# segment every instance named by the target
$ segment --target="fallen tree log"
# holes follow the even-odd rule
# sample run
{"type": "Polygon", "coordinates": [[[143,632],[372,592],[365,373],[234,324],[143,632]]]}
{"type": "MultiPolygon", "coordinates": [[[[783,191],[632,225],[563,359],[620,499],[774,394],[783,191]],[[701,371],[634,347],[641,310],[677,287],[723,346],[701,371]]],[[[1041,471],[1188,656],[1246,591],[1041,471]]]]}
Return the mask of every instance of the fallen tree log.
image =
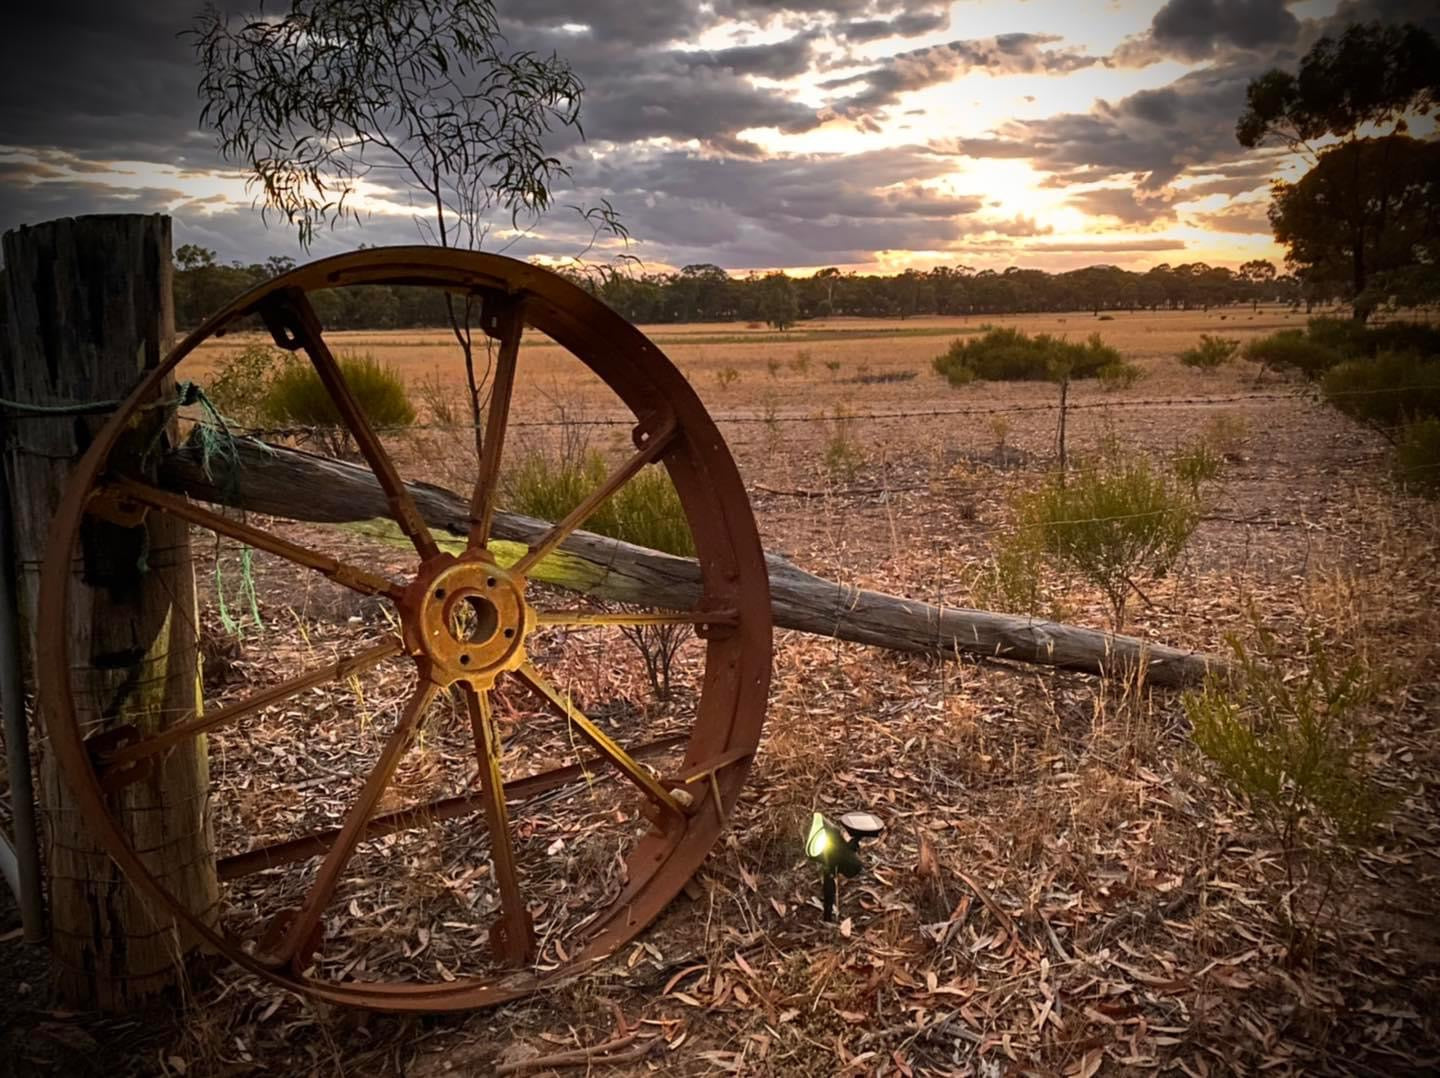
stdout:
{"type": "MultiPolygon", "coordinates": [[[[1109,633],[1027,617],[930,604],[825,580],[773,554],[767,556],[775,626],[908,653],[953,657],[960,653],[1112,676],[1132,676],[1143,665],[1148,683],[1171,686],[1193,684],[1224,663],[1222,659],[1109,633]]],[[[372,472],[349,463],[239,437],[232,443],[234,452],[205,457],[193,443],[167,455],[160,465],[160,484],[196,499],[307,522],[351,523],[388,518],[387,502],[372,472]]],[[[577,530],[531,576],[605,600],[643,603],[650,606],[689,609],[700,599],[701,585],[697,562],[577,530]]],[[[420,513],[431,527],[462,537],[469,532],[469,501],[439,486],[416,482],[408,485],[420,513]]],[[[546,521],[498,511],[491,534],[502,543],[528,545],[550,529],[546,521]]]]}

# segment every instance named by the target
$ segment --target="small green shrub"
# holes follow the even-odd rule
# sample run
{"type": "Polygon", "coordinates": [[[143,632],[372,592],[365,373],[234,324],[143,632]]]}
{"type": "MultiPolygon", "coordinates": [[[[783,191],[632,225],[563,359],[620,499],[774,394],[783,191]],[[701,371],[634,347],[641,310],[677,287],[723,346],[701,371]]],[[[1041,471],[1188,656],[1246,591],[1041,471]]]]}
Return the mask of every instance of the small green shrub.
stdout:
{"type": "Polygon", "coordinates": [[[1244,358],[1276,373],[1291,369],[1298,371],[1308,378],[1318,378],[1342,360],[1342,355],[1323,345],[1310,340],[1300,330],[1285,330],[1278,333],[1251,341],[1244,347],[1244,358]]]}
{"type": "Polygon", "coordinates": [[[1046,334],[1032,336],[1008,327],[989,327],[982,336],[952,342],[947,351],[933,361],[934,369],[958,387],[977,379],[998,381],[1055,380],[1064,377],[1075,379],[1094,378],[1105,366],[1122,362],[1120,352],[1104,343],[1097,333],[1081,344],[1046,334]]]}
{"type": "Polygon", "coordinates": [[[444,381],[437,368],[419,381],[414,388],[414,393],[421,405],[429,423],[442,428],[470,426],[466,397],[468,390],[444,381]]]}
{"type": "Polygon", "coordinates": [[[286,355],[263,343],[251,343],[238,352],[229,354],[218,363],[214,374],[204,388],[210,401],[222,416],[243,426],[256,427],[264,420],[267,396],[277,371],[286,361],[286,355]]]}
{"type": "Polygon", "coordinates": [[[778,378],[782,365],[779,360],[772,358],[767,361],[767,367],[769,374],[772,379],[778,378]]]}
{"type": "Polygon", "coordinates": [[[1133,387],[1144,375],[1143,370],[1136,365],[1123,360],[1117,360],[1100,367],[1095,375],[1103,392],[1113,392],[1133,387]]]}
{"type": "Polygon", "coordinates": [[[1020,495],[1014,502],[1021,543],[1029,544],[1033,551],[1060,569],[1086,580],[1104,593],[1111,607],[1113,630],[1122,630],[1130,592],[1138,589],[1137,579],[1163,577],[1172,567],[1200,520],[1201,508],[1195,492],[1187,483],[1153,467],[1145,458],[1111,451],[1097,461],[1083,463],[1066,481],[1056,475],[1037,491],[1020,495]]]}
{"type": "Polygon", "coordinates": [[[1397,440],[1393,467],[1396,480],[1403,489],[1432,498],[1440,497],[1440,418],[1430,417],[1404,425],[1397,440]]]}
{"type": "Polygon", "coordinates": [[[1390,322],[1378,324],[1359,323],[1352,319],[1312,318],[1307,323],[1306,335],[1310,341],[1330,349],[1346,359],[1377,355],[1383,352],[1411,352],[1430,357],[1440,356],[1440,327],[1414,322],[1390,322]]]}
{"type": "Polygon", "coordinates": [[[823,460],[825,470],[833,481],[852,482],[856,479],[865,462],[864,452],[854,438],[851,430],[853,418],[843,406],[836,406],[827,436],[823,460]]]}
{"type": "Polygon", "coordinates": [[[1238,339],[1228,338],[1207,334],[1202,334],[1198,345],[1181,353],[1178,358],[1180,363],[1184,366],[1205,371],[1213,371],[1233,360],[1241,344],[1238,339]]]}
{"type": "Polygon", "coordinates": [[[728,389],[733,384],[739,380],[741,374],[733,367],[727,366],[716,371],[717,382],[722,390],[728,389]]]}
{"type": "Polygon", "coordinates": [[[1243,416],[1230,413],[1221,413],[1210,418],[1203,427],[1201,438],[1224,457],[1236,452],[1241,445],[1248,431],[1248,425],[1243,416]]]}
{"type": "Polygon", "coordinates": [[[795,356],[788,364],[789,368],[798,375],[803,375],[807,373],[810,366],[812,357],[811,353],[808,349],[798,349],[795,356]]]}
{"type": "Polygon", "coordinates": [[[1172,472],[1196,495],[1204,485],[1218,478],[1223,468],[1224,461],[1222,453],[1207,440],[1202,439],[1181,447],[1172,460],[1172,472]]]}
{"type": "MultiPolygon", "coordinates": [[[[1362,719],[1383,684],[1359,658],[1336,665],[1318,634],[1308,634],[1304,648],[1305,669],[1297,676],[1286,671],[1286,656],[1271,634],[1257,626],[1257,650],[1248,649],[1236,636],[1229,639],[1236,663],[1229,677],[1212,676],[1202,690],[1185,693],[1184,705],[1194,742],[1229,788],[1244,798],[1281,848],[1287,874],[1292,955],[1319,917],[1330,892],[1328,883],[1309,916],[1297,915],[1295,859],[1313,845],[1313,829],[1329,825],[1343,844],[1363,838],[1389,809],[1391,801],[1373,782],[1366,760],[1367,743],[1362,719]]],[[[1330,858],[1322,865],[1328,877],[1330,858]]]]}
{"type": "Polygon", "coordinates": [[[830,373],[833,380],[836,377],[842,365],[841,361],[837,360],[827,360],[823,363],[825,367],[830,373]]]}
{"type": "MultiPolygon", "coordinates": [[[[266,420],[277,425],[302,427],[333,456],[349,456],[353,443],[333,399],[310,364],[291,356],[277,370],[266,394],[263,411],[266,420]]],[[[337,359],[339,369],[361,411],[374,429],[407,427],[415,421],[415,411],[402,378],[391,368],[368,354],[341,354],[337,359]]]]}
{"type": "Polygon", "coordinates": [[[1440,361],[1423,359],[1413,354],[1383,353],[1371,359],[1353,360],[1339,364],[1327,372],[1321,384],[1322,392],[1328,403],[1353,419],[1388,433],[1411,419],[1440,416],[1440,361]]]}
{"type": "MultiPolygon", "coordinates": [[[[605,502],[582,525],[588,531],[686,558],[695,554],[693,536],[681,502],[667,472],[658,466],[643,469],[605,502]]],[[[551,521],[560,520],[602,483],[609,470],[603,458],[594,452],[558,460],[537,453],[521,458],[509,468],[505,481],[506,505],[513,511],[551,521]]],[[[663,701],[670,699],[674,661],[692,629],[684,625],[621,626],[621,632],[637,648],[656,699],[663,701]]]]}

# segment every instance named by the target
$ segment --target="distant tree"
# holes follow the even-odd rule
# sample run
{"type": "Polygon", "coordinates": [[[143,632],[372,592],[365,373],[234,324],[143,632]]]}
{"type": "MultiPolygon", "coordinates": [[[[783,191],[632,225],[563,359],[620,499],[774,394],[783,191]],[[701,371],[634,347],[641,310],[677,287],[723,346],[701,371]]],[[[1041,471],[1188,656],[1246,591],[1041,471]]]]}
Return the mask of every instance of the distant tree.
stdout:
{"type": "Polygon", "coordinates": [[[1237,271],[1237,277],[1248,285],[1251,290],[1252,310],[1257,310],[1263,291],[1276,280],[1277,272],[1275,265],[1268,260],[1257,259],[1244,262],[1237,271]]]}
{"type": "Polygon", "coordinates": [[[783,272],[767,274],[762,280],[761,312],[768,325],[780,330],[786,330],[794,324],[798,316],[798,304],[794,284],[791,278],[783,272]]]}
{"type": "Polygon", "coordinates": [[[1305,281],[1309,298],[1344,279],[1356,319],[1364,321],[1376,301],[1372,273],[1414,274],[1414,266],[1434,263],[1434,156],[1426,146],[1407,136],[1406,116],[1425,115],[1440,105],[1440,44],[1430,32],[1411,24],[1396,26],[1377,23],[1352,24],[1339,38],[1322,37],[1301,60],[1296,74],[1274,69],[1252,81],[1247,88],[1247,105],[1236,125],[1237,140],[1246,148],[1276,141],[1311,157],[1315,167],[1296,184],[1276,183],[1270,216],[1277,240],[1288,247],[1287,260],[1305,281]],[[1317,152],[1313,143],[1323,138],[1340,139],[1339,144],[1317,152]],[[1368,130],[1391,128],[1383,138],[1366,137],[1368,130]]]}
{"type": "MultiPolygon", "coordinates": [[[[200,66],[201,123],[215,131],[222,156],[246,169],[266,212],[276,212],[297,229],[302,246],[309,246],[316,229],[359,216],[354,200],[362,182],[407,187],[430,216],[416,219],[434,243],[478,249],[496,222],[528,228],[552,205],[552,189],[568,170],[544,149],[544,139],[556,128],[580,131],[581,82],[563,59],[510,50],[499,29],[493,0],[290,0],[277,10],[237,21],[211,7],[199,16],[190,34],[200,66]]],[[[471,329],[471,299],[446,296],[451,327],[464,355],[479,453],[481,390],[489,372],[477,373],[471,329]]],[[[596,231],[624,232],[607,203],[585,215],[596,231]]]]}

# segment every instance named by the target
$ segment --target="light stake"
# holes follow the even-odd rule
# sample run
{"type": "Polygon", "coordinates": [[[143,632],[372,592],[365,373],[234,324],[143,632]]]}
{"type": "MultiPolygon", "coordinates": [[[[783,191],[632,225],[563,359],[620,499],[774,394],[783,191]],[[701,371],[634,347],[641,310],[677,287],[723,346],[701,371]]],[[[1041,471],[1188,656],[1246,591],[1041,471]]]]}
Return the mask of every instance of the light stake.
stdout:
{"type": "Polygon", "coordinates": [[[883,832],[883,822],[873,815],[865,812],[851,812],[840,817],[840,828],[831,823],[819,812],[814,812],[805,843],[805,851],[808,858],[819,866],[821,872],[823,915],[825,921],[834,921],[836,894],[836,872],[852,877],[858,875],[862,866],[858,851],[861,839],[872,838],[883,832]]]}

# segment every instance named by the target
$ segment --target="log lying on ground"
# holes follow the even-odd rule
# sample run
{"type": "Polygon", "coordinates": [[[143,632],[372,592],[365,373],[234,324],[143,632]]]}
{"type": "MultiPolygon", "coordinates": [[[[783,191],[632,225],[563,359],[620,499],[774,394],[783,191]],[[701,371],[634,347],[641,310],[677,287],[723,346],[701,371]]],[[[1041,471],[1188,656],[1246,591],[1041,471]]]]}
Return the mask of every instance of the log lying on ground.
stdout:
{"type": "MultiPolygon", "coordinates": [[[[939,606],[836,583],[806,572],[774,554],[767,555],[775,626],[908,653],[953,657],[958,653],[1017,661],[1101,675],[1130,676],[1143,664],[1148,683],[1173,686],[1195,683],[1224,662],[1216,657],[1154,644],[1134,638],[1026,617],[939,606]]],[[[167,456],[161,465],[161,484],[193,498],[300,521],[346,523],[388,517],[386,500],[375,476],[361,466],[245,439],[234,440],[234,456],[203,458],[193,444],[167,456]]],[[[577,530],[531,576],[602,599],[678,609],[692,608],[702,593],[697,562],[577,530]]],[[[468,533],[468,501],[441,487],[413,482],[408,486],[420,512],[430,526],[462,537],[468,533]]],[[[498,511],[491,534],[499,541],[527,545],[549,530],[548,522],[498,511]]]]}

